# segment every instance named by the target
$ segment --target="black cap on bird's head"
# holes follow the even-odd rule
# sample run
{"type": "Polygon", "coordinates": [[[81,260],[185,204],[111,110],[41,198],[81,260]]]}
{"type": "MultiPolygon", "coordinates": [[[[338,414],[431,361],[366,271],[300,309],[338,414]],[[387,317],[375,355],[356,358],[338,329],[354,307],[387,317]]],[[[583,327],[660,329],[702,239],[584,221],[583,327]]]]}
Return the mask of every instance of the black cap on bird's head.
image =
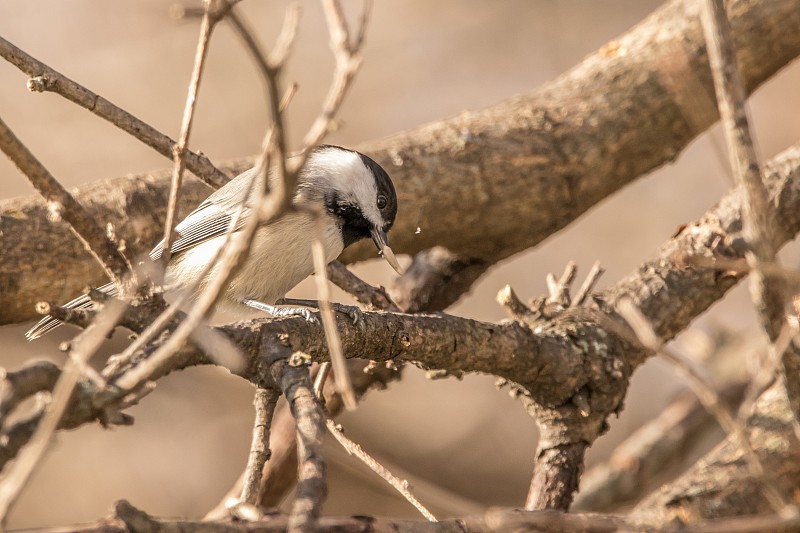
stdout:
{"type": "Polygon", "coordinates": [[[324,202],[326,211],[342,220],[342,237],[345,247],[370,236],[383,257],[398,273],[402,274],[402,269],[388,243],[387,233],[394,223],[398,208],[396,191],[388,174],[379,164],[369,157],[361,153],[330,145],[320,145],[308,159],[307,168],[312,167],[314,175],[325,180],[324,202]]]}

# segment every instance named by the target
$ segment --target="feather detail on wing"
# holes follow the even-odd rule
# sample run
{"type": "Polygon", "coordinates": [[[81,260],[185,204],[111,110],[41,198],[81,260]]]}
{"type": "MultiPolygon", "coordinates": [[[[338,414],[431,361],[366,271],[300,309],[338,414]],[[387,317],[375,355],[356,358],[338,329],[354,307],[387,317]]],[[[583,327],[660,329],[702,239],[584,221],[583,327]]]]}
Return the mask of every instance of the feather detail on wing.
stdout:
{"type": "MultiPolygon", "coordinates": [[[[240,174],[221,189],[213,193],[174,228],[178,236],[171,248],[172,254],[176,255],[205,241],[224,235],[235,221],[234,231],[243,227],[251,213],[250,207],[242,207],[253,188],[251,185],[258,172],[257,168],[252,168],[240,174]],[[242,209],[241,215],[237,217],[237,212],[242,209]]],[[[26,333],[27,340],[33,340],[60,325],[61,321],[47,315],[26,333]]],[[[85,294],[67,303],[63,307],[75,309],[88,309],[92,307],[92,300],[85,294]]],[[[149,255],[151,259],[158,260],[163,256],[163,240],[153,248],[149,255]]],[[[109,283],[98,289],[111,296],[118,294],[115,286],[109,283]]]]}
{"type": "MultiPolygon", "coordinates": [[[[238,211],[251,191],[251,184],[257,170],[253,168],[242,173],[235,178],[222,189],[215,192],[204,201],[182,221],[175,227],[178,237],[171,247],[171,251],[174,255],[205,241],[225,234],[230,228],[238,211]]],[[[237,230],[243,227],[251,211],[250,207],[244,207],[233,230],[237,230]]],[[[161,258],[163,250],[163,239],[153,249],[150,253],[150,259],[157,260],[161,258]]]]}
{"type": "MultiPolygon", "coordinates": [[[[213,204],[204,205],[205,203],[189,215],[175,228],[178,236],[171,247],[171,253],[175,255],[207,240],[224,235],[230,228],[236,218],[236,211],[238,207],[232,210],[225,209],[213,204]]],[[[163,251],[163,238],[148,255],[153,261],[161,259],[163,251]]],[[[243,227],[250,213],[250,208],[244,208],[234,227],[234,231],[243,227]]]]}

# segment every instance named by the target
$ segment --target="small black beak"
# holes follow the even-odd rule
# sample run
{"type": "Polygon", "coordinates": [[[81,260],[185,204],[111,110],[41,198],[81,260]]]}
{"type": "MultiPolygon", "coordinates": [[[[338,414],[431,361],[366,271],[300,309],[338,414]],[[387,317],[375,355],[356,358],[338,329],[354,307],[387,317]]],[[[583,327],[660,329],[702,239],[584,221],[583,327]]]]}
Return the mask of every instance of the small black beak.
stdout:
{"type": "Polygon", "coordinates": [[[401,275],[403,274],[403,270],[389,245],[388,244],[388,238],[386,232],[377,228],[372,228],[371,233],[372,239],[379,251],[379,252],[383,257],[397,273],[401,275]]]}

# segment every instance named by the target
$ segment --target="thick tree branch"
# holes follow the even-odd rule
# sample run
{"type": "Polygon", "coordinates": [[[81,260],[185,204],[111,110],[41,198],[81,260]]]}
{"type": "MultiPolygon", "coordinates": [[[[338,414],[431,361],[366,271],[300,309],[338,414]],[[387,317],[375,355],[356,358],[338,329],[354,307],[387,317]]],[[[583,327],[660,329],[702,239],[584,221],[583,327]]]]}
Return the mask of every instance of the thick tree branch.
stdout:
{"type": "MultiPolygon", "coordinates": [[[[533,246],[627,183],[672,159],[717,118],[696,1],[675,0],[561,77],[530,94],[513,99],[483,111],[474,112],[359,147],[386,167],[395,180],[402,204],[415,206],[413,213],[402,214],[392,232],[393,246],[407,254],[442,244],[459,257],[491,263],[533,246]],[[467,220],[459,210],[442,211],[440,205],[471,205],[467,220]],[[473,231],[460,231],[467,224],[473,231]]],[[[40,206],[26,199],[0,203],[3,226],[32,236],[30,240],[55,244],[46,257],[28,244],[1,242],[0,258],[0,323],[18,322],[31,317],[30,300],[74,296],[84,285],[98,280],[98,272],[81,264],[79,247],[66,243],[61,230],[48,223],[40,206]],[[70,271],[68,280],[53,271],[54,257],[61,271],[70,271]],[[23,213],[26,219],[13,218],[13,213],[23,213]]],[[[800,53],[800,35],[792,30],[800,25],[800,10],[794,0],[765,0],[757,3],[740,0],[731,3],[731,20],[746,88],[750,92],[800,53]]],[[[134,177],[83,188],[87,205],[102,212],[101,218],[114,221],[131,249],[145,253],[157,239],[149,238],[154,224],[161,228],[168,179],[162,174],[134,177]],[[134,220],[134,224],[118,224],[122,220],[134,220]]],[[[181,206],[194,206],[208,194],[206,189],[186,183],[181,206]]],[[[344,262],[374,257],[374,250],[361,245],[343,255],[344,262]]],[[[235,173],[253,165],[252,158],[222,167],[235,173]]]]}
{"type": "MultiPolygon", "coordinates": [[[[504,377],[526,389],[525,397],[540,424],[548,430],[542,434],[541,450],[582,440],[590,443],[606,429],[606,417],[620,408],[632,370],[653,354],[628,342],[626,335],[616,335],[617,322],[610,321],[617,299],[630,297],[653,325],[661,339],[670,339],[738,282],[742,276],[703,267],[687,267],[686,258],[694,256],[737,256],[737,251],[725,242],[741,228],[741,195],[734,190],[697,222],[690,224],[663,246],[658,255],[615,285],[594,296],[594,307],[569,308],[555,317],[539,317],[526,326],[518,322],[489,324],[446,315],[427,316],[377,312],[363,312],[364,329],[345,321],[338,325],[347,357],[411,362],[425,368],[461,372],[482,372],[504,377]],[[581,408],[569,401],[578,392],[587,400],[581,408]]],[[[267,338],[290,345],[293,351],[311,354],[314,361],[326,360],[327,351],[322,330],[300,318],[276,320],[262,319],[219,327],[241,350],[248,362],[241,375],[262,385],[260,348],[267,338]]],[[[765,179],[777,222],[777,243],[784,242],[800,230],[800,147],[792,147],[765,167],[765,179]]],[[[210,362],[198,349],[186,345],[152,380],[176,369],[210,362]]],[[[75,425],[94,419],[93,411],[83,407],[83,418],[64,417],[75,425]]],[[[159,348],[156,342],[147,352],[159,348]]]]}
{"type": "MultiPolygon", "coordinates": [[[[528,513],[512,510],[495,510],[482,515],[446,520],[437,523],[414,520],[393,519],[362,516],[345,518],[334,517],[320,519],[318,531],[335,531],[343,533],[451,533],[483,533],[514,530],[527,530],[545,533],[559,533],[565,531],[576,533],[604,533],[635,526],[618,516],[593,514],[574,515],[551,511],[528,513]]],[[[245,532],[282,533],[292,524],[285,516],[273,516],[261,521],[248,523],[175,521],[153,518],[124,500],[115,503],[112,516],[95,524],[78,528],[58,528],[62,532],[105,533],[124,533],[132,531],[181,531],[187,533],[241,533],[245,532]]],[[[637,527],[637,531],[648,532],[647,528],[637,527]]]]}

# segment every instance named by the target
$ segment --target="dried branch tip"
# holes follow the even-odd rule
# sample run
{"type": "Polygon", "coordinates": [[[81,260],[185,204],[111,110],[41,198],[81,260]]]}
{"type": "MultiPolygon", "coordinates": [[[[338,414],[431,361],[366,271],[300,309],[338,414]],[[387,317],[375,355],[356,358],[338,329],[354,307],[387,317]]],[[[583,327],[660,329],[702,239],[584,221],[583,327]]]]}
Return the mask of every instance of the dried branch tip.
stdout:
{"type": "Polygon", "coordinates": [[[511,318],[520,319],[534,315],[534,312],[520,300],[510,285],[507,285],[499,291],[496,298],[497,303],[506,310],[506,311],[511,318]]]}

